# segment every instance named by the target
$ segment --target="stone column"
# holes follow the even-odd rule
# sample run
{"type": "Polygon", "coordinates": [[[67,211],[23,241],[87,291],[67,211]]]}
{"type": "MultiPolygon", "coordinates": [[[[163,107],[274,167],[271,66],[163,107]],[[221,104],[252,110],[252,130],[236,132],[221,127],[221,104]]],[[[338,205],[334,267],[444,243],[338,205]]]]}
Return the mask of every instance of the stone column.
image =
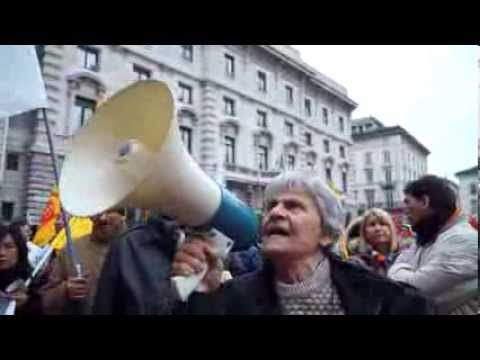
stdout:
{"type": "Polygon", "coordinates": [[[223,162],[219,155],[219,150],[221,145],[220,140],[220,131],[218,115],[219,109],[219,105],[215,95],[216,90],[214,85],[207,81],[201,83],[202,91],[202,101],[200,119],[200,127],[199,131],[200,137],[200,154],[199,158],[201,168],[211,177],[216,180],[221,180],[223,162]]]}

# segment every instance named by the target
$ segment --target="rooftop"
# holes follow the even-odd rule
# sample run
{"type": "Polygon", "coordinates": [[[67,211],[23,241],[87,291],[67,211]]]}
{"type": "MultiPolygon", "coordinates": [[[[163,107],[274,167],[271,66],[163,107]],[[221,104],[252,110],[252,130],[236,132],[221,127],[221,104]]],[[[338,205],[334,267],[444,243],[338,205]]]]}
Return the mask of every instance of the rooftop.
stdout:
{"type": "Polygon", "coordinates": [[[289,45],[260,45],[268,51],[275,53],[278,56],[283,57],[295,66],[310,76],[312,81],[318,85],[333,93],[353,108],[357,108],[358,104],[348,97],[346,88],[306,63],[302,59],[298,50],[289,45]]]}
{"type": "Polygon", "coordinates": [[[425,155],[429,155],[431,152],[412,135],[401,126],[393,126],[391,127],[382,127],[377,129],[362,133],[352,134],[352,139],[355,143],[356,141],[369,140],[375,138],[394,135],[401,135],[407,138],[410,142],[418,147],[425,155]]]}
{"type": "Polygon", "coordinates": [[[378,126],[383,128],[384,126],[384,124],[376,118],[372,116],[368,116],[370,117],[365,117],[356,119],[352,119],[351,123],[352,125],[352,126],[365,124],[366,123],[374,123],[378,126]]]}
{"type": "Polygon", "coordinates": [[[455,176],[460,176],[464,175],[477,174],[478,172],[478,165],[467,169],[460,171],[456,173],[455,172],[455,176]]]}

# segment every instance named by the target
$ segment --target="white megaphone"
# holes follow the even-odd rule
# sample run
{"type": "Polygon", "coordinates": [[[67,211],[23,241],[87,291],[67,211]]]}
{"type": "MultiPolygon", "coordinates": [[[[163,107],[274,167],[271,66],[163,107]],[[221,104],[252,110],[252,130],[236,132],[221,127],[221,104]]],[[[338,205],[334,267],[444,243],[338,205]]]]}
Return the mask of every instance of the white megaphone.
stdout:
{"type": "MultiPolygon", "coordinates": [[[[121,207],[156,209],[164,215],[176,219],[181,225],[215,229],[233,241],[233,248],[238,250],[247,248],[255,243],[257,232],[257,220],[252,210],[205,174],[185,149],[180,138],[173,95],[167,84],[156,80],[137,81],[115,94],[100,106],[84,128],[80,129],[73,139],[71,153],[67,156],[63,165],[59,185],[61,203],[67,212],[76,216],[92,216],[112,208],[121,207]]],[[[175,281],[181,300],[186,299],[191,291],[198,285],[198,278],[192,283],[190,278],[188,289],[182,289],[181,281],[175,281]]]]}

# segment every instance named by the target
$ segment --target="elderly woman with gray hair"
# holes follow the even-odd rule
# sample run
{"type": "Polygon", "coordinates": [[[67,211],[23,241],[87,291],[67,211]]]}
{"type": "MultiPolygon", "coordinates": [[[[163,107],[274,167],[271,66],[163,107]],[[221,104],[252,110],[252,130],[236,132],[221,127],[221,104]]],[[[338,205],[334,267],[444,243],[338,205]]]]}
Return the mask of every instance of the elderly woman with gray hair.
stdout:
{"type": "Polygon", "coordinates": [[[226,314],[265,315],[269,314],[302,315],[387,314],[431,314],[430,304],[412,288],[392,282],[356,265],[342,261],[328,249],[343,231],[344,212],[336,197],[318,177],[311,173],[298,171],[285,173],[274,179],[266,188],[264,203],[264,213],[261,229],[263,264],[262,269],[235,278],[222,284],[215,251],[207,240],[194,238],[183,244],[176,253],[172,267],[173,275],[187,275],[200,272],[207,266],[208,270],[202,282],[202,292],[193,293],[186,306],[186,312],[192,314],[226,314]]]}

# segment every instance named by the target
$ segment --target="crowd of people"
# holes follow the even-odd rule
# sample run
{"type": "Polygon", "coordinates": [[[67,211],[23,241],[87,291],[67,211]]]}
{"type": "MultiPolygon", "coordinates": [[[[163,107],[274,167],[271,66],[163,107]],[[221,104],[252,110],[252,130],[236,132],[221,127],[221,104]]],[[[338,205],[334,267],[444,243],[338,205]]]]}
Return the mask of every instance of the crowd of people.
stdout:
{"type": "Polygon", "coordinates": [[[29,257],[32,233],[24,220],[0,227],[0,311],[13,301],[16,315],[92,314],[107,315],[233,314],[257,315],[268,314],[297,315],[402,314],[478,314],[478,233],[458,206],[457,195],[446,180],[430,175],[411,182],[405,187],[405,211],[413,231],[409,242],[403,238],[394,218],[387,211],[377,208],[369,209],[345,226],[345,212],[336,194],[315,174],[301,171],[284,172],[271,181],[265,190],[263,210],[257,244],[241,251],[232,252],[226,259],[221,259],[206,235],[195,234],[180,242],[184,229],[172,219],[153,213],[148,220],[128,227],[122,210],[113,209],[92,218],[93,226],[91,234],[72,243],[81,266],[80,274],[67,248],[52,256],[49,263],[32,278],[33,265],[29,257]],[[199,288],[185,301],[179,301],[171,282],[171,276],[188,276],[206,271],[199,288]]]}

